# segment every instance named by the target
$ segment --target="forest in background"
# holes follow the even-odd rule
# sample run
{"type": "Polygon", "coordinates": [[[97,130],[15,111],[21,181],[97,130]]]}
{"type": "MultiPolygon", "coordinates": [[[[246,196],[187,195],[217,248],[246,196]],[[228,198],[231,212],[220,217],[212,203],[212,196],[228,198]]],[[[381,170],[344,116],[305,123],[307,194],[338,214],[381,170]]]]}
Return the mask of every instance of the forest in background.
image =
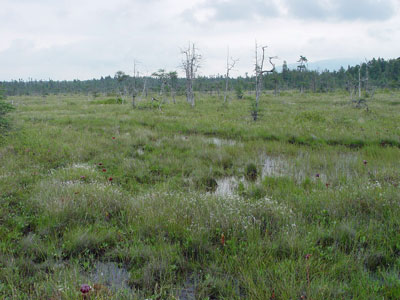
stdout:
{"type": "MultiPolygon", "coordinates": [[[[395,89],[400,88],[400,56],[399,58],[386,60],[382,58],[374,59],[356,66],[350,66],[334,71],[325,70],[321,72],[304,68],[290,69],[285,61],[280,72],[276,71],[263,76],[263,88],[278,92],[283,90],[294,89],[306,90],[314,92],[328,92],[340,89],[345,89],[349,91],[356,90],[360,81],[363,88],[372,90],[379,88],[395,89]]],[[[163,85],[166,91],[174,90],[179,95],[183,95],[185,91],[185,78],[171,77],[166,75],[176,73],[174,69],[170,72],[160,69],[151,76],[130,76],[121,71],[116,72],[114,77],[108,76],[90,80],[56,81],[50,79],[46,81],[40,80],[16,80],[0,82],[5,94],[9,96],[24,95],[40,95],[74,93],[91,94],[95,96],[110,94],[130,95],[135,91],[139,93],[158,92],[163,85]]],[[[200,92],[208,92],[218,94],[223,93],[225,85],[225,75],[217,75],[213,76],[198,76],[194,82],[194,90],[200,92]]],[[[244,91],[253,91],[255,87],[255,76],[246,73],[246,77],[229,78],[230,89],[235,90],[239,99],[244,91]]]]}

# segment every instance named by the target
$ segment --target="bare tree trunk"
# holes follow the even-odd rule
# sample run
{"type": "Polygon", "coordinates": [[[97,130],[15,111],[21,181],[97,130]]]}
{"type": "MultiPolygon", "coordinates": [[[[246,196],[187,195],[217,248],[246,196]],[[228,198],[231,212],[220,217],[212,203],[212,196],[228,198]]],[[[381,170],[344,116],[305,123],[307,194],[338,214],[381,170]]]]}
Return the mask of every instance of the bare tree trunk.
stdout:
{"type": "Polygon", "coordinates": [[[228,102],[227,101],[228,85],[229,76],[228,74],[226,75],[225,86],[224,99],[224,103],[228,102]]]}
{"type": "Polygon", "coordinates": [[[182,66],[185,71],[186,75],[186,94],[187,102],[191,104],[192,107],[196,106],[195,105],[195,99],[193,89],[193,82],[197,71],[199,67],[199,62],[201,58],[201,56],[197,54],[196,53],[196,49],[194,44],[190,45],[189,43],[189,47],[181,52],[185,55],[185,58],[182,63],[182,66]]]}
{"type": "Polygon", "coordinates": [[[369,92],[368,82],[369,78],[368,63],[367,59],[365,59],[366,63],[366,71],[365,86],[365,92],[367,96],[369,92]]]}
{"type": "Polygon", "coordinates": [[[135,98],[137,93],[136,86],[136,75],[137,77],[136,70],[136,65],[137,63],[135,59],[134,61],[134,71],[133,82],[132,99],[132,108],[135,108],[136,107],[135,98]]]}
{"type": "Polygon", "coordinates": [[[361,99],[361,63],[360,65],[358,75],[358,98],[361,99]]]}
{"type": "Polygon", "coordinates": [[[349,81],[347,84],[348,84],[348,87],[350,95],[350,100],[353,101],[353,99],[355,88],[353,84],[349,81]]]}
{"type": "Polygon", "coordinates": [[[140,101],[142,97],[147,98],[148,94],[147,96],[147,78],[145,77],[142,79],[144,80],[142,93],[140,99],[139,99],[140,101]]]}
{"type": "Polygon", "coordinates": [[[234,68],[235,65],[238,60],[236,59],[231,58],[231,62],[229,62],[229,48],[228,46],[227,53],[226,70],[225,90],[224,95],[224,103],[228,102],[227,101],[228,95],[229,79],[229,75],[230,71],[234,68]]]}
{"type": "Polygon", "coordinates": [[[275,69],[275,65],[272,61],[272,59],[276,59],[278,57],[269,57],[269,63],[271,64],[272,68],[273,69],[268,70],[264,70],[265,50],[268,46],[263,46],[261,47],[262,51],[262,55],[260,59],[258,56],[258,47],[256,42],[255,47],[255,62],[256,84],[256,98],[254,106],[252,110],[252,112],[253,120],[256,121],[258,117],[259,105],[259,99],[261,94],[263,73],[273,73],[275,69]]]}
{"type": "Polygon", "coordinates": [[[176,104],[175,91],[172,87],[171,85],[170,88],[170,94],[174,104],[176,104]]]}
{"type": "Polygon", "coordinates": [[[162,103],[165,103],[166,101],[166,99],[164,91],[165,87],[165,84],[164,79],[161,84],[160,93],[159,93],[161,100],[162,103]]]}

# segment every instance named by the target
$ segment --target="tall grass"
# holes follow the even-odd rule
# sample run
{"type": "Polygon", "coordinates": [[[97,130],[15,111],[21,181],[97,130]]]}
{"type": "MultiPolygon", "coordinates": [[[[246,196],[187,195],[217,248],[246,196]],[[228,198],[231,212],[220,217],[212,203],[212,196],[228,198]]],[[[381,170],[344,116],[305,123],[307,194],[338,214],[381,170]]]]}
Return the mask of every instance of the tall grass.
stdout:
{"type": "Polygon", "coordinates": [[[265,93],[261,101],[262,114],[259,121],[252,122],[248,100],[234,100],[225,106],[220,98],[200,95],[195,108],[189,107],[184,99],[154,107],[144,99],[136,108],[110,100],[88,101],[86,97],[77,95],[38,97],[14,97],[15,111],[10,115],[13,123],[11,131],[0,146],[0,294],[4,299],[77,299],[81,296],[80,285],[86,283],[92,285],[91,298],[99,299],[270,299],[398,299],[400,295],[399,270],[400,266],[399,209],[400,160],[398,116],[400,107],[393,105],[399,95],[379,94],[369,103],[369,111],[354,108],[343,94],[305,94],[288,93],[278,98],[265,93]],[[125,285],[114,286],[111,282],[100,282],[96,274],[99,262],[107,262],[129,276],[125,285]],[[215,191],[225,178],[233,185],[225,193],[215,191]]]}

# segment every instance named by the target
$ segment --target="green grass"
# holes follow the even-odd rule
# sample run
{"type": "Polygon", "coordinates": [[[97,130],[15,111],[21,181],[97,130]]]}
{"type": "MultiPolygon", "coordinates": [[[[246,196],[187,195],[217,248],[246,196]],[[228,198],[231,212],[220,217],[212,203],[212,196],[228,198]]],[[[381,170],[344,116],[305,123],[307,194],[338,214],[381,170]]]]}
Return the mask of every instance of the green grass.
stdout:
{"type": "Polygon", "coordinates": [[[302,94],[287,92],[278,98],[266,93],[261,100],[261,119],[255,123],[251,120],[249,100],[236,100],[224,105],[221,98],[198,94],[196,108],[191,108],[184,99],[155,106],[148,99],[137,103],[137,109],[132,109],[130,102],[114,103],[114,99],[88,101],[87,97],[78,95],[38,97],[12,97],[17,109],[10,114],[12,128],[1,138],[0,146],[0,299],[80,299],[80,284],[87,283],[96,288],[91,293],[93,299],[191,299],[188,294],[200,299],[272,299],[321,299],[400,299],[400,293],[400,186],[400,160],[399,93],[378,93],[368,101],[369,110],[354,108],[344,93],[302,94]],[[93,277],[99,262],[111,262],[129,275],[124,285],[116,288],[93,277]],[[225,179],[234,184],[226,190],[220,190],[225,179]]]}

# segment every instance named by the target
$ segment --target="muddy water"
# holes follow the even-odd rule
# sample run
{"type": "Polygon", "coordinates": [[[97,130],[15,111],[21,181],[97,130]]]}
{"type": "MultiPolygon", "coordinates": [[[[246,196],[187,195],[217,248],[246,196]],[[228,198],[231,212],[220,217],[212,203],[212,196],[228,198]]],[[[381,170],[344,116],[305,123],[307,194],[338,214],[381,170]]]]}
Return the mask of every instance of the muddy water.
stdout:
{"type": "MultiPolygon", "coordinates": [[[[237,141],[235,140],[218,138],[216,137],[207,138],[209,137],[200,137],[201,141],[208,144],[213,144],[219,147],[224,146],[233,146],[238,145],[237,141]]],[[[175,138],[186,142],[190,141],[192,137],[195,138],[197,137],[195,136],[190,136],[176,135],[175,138]]]]}
{"type": "Polygon", "coordinates": [[[226,145],[232,146],[236,145],[236,141],[235,140],[219,139],[221,138],[212,137],[214,138],[205,139],[206,142],[213,144],[217,146],[221,146],[226,145]]]}
{"type": "Polygon", "coordinates": [[[287,173],[289,164],[287,160],[282,156],[270,156],[266,155],[261,158],[261,177],[263,178],[267,176],[270,177],[275,177],[288,175],[287,173]]]}
{"type": "Polygon", "coordinates": [[[357,176],[357,173],[353,167],[357,162],[358,157],[354,154],[350,153],[346,153],[340,154],[335,157],[327,157],[323,159],[318,159],[318,161],[313,161],[313,158],[307,153],[299,153],[296,157],[274,156],[265,155],[261,157],[261,178],[270,177],[279,177],[286,176],[292,178],[298,182],[301,182],[307,178],[314,178],[325,182],[329,179],[336,179],[342,177],[351,178],[357,176]]]}
{"type": "MultiPolygon", "coordinates": [[[[313,157],[309,154],[304,152],[293,157],[278,155],[274,156],[270,155],[262,155],[259,159],[258,166],[260,171],[260,175],[258,181],[262,181],[266,177],[288,177],[299,183],[303,182],[307,177],[314,181],[318,180],[324,183],[332,182],[341,178],[354,178],[358,176],[357,170],[354,166],[358,163],[358,155],[351,153],[346,153],[338,154],[333,157],[326,157],[322,159],[317,157],[313,157]]],[[[239,183],[247,184],[246,180],[242,177],[225,177],[217,180],[218,185],[214,194],[220,196],[232,195],[236,193],[239,183]]]]}
{"type": "Polygon", "coordinates": [[[95,283],[104,285],[115,291],[119,291],[123,290],[127,291],[131,291],[128,283],[130,276],[129,272],[123,267],[119,267],[117,263],[113,262],[97,262],[95,265],[94,271],[89,278],[95,283]]]}
{"type": "Polygon", "coordinates": [[[245,182],[244,178],[240,178],[240,179],[236,177],[231,176],[233,177],[227,177],[221,178],[217,180],[217,187],[214,193],[216,195],[220,196],[224,196],[231,195],[235,193],[240,182],[246,183],[245,182]]]}

